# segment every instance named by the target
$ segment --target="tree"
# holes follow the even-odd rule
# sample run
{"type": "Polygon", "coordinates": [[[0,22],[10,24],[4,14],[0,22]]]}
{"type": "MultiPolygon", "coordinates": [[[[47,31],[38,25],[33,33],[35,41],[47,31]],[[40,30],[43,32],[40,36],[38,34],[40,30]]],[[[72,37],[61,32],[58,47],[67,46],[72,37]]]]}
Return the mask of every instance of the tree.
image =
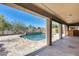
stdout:
{"type": "Polygon", "coordinates": [[[0,15],[0,32],[1,30],[3,35],[4,28],[5,30],[4,24],[5,26],[5,19],[3,15],[0,15]]]}
{"type": "Polygon", "coordinates": [[[58,33],[58,25],[54,23],[53,25],[52,23],[52,28],[54,28],[56,33],[58,33]]]}
{"type": "Polygon", "coordinates": [[[23,24],[18,22],[16,22],[12,24],[5,20],[5,17],[2,15],[0,15],[0,30],[2,33],[3,34],[4,34],[4,30],[11,30],[15,32],[16,33],[23,33],[27,30],[25,29],[29,29],[23,24]]]}
{"type": "Polygon", "coordinates": [[[8,30],[12,29],[12,26],[9,22],[5,21],[5,17],[2,15],[0,15],[0,32],[1,30],[3,35],[4,34],[4,30],[8,30]]]}
{"type": "Polygon", "coordinates": [[[14,23],[13,26],[14,32],[17,33],[24,33],[25,32],[27,28],[24,24],[20,23],[14,23]]]}
{"type": "Polygon", "coordinates": [[[12,24],[8,23],[10,22],[5,22],[4,24],[5,30],[11,30],[12,28],[12,24]]]}
{"type": "Polygon", "coordinates": [[[52,24],[53,29],[54,28],[58,28],[57,24],[52,24]]]}

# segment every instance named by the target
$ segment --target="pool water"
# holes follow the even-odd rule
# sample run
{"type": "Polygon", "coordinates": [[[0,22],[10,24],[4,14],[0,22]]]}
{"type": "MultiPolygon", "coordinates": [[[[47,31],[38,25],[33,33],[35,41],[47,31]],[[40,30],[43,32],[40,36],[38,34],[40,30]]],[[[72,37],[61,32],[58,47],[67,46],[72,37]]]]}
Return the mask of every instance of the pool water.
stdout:
{"type": "Polygon", "coordinates": [[[37,41],[45,39],[45,34],[41,33],[34,33],[30,34],[22,36],[24,39],[29,39],[30,40],[37,41]]]}

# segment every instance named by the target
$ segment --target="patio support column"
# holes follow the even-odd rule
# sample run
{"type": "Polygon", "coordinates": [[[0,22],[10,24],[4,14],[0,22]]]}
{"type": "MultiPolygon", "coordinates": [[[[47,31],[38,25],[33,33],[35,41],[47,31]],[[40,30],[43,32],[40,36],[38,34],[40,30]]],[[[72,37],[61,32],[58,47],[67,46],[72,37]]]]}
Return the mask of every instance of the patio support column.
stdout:
{"type": "Polygon", "coordinates": [[[47,19],[47,43],[50,47],[52,44],[52,20],[51,19],[47,19]]]}
{"type": "Polygon", "coordinates": [[[65,37],[66,35],[66,25],[64,25],[65,37]]]}
{"type": "Polygon", "coordinates": [[[67,29],[68,31],[67,26],[66,24],[65,27],[65,36],[67,36],[67,31],[68,33],[67,29]]]}
{"type": "Polygon", "coordinates": [[[69,31],[69,26],[67,26],[67,31],[69,31]]]}
{"type": "Polygon", "coordinates": [[[63,32],[62,28],[62,24],[59,24],[59,38],[62,39],[62,30],[63,32]]]}
{"type": "Polygon", "coordinates": [[[68,37],[69,30],[69,26],[67,26],[67,35],[68,37]]]}

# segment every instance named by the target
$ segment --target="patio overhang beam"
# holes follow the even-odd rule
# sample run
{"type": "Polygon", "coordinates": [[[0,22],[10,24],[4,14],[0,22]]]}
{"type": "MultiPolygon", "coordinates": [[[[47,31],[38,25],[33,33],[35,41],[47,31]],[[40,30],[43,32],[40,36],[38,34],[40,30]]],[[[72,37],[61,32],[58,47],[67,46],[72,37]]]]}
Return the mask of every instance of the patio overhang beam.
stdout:
{"type": "Polygon", "coordinates": [[[56,17],[57,18],[52,18],[52,20],[58,22],[58,23],[68,25],[67,23],[56,17]]]}
{"type": "Polygon", "coordinates": [[[70,26],[79,26],[79,22],[77,23],[67,24],[70,26]]]}
{"type": "Polygon", "coordinates": [[[41,8],[31,3],[16,3],[16,5],[18,5],[32,11],[44,16],[50,18],[50,19],[59,23],[69,25],[67,23],[59,18],[55,15],[53,15],[53,14],[48,12],[41,8]]]}

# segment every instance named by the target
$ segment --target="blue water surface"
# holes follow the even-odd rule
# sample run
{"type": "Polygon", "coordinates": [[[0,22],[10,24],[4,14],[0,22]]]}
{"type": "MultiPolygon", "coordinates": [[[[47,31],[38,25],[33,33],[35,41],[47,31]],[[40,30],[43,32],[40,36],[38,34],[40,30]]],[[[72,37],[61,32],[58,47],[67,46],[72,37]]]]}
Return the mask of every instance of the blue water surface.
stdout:
{"type": "Polygon", "coordinates": [[[30,34],[21,36],[25,39],[28,39],[33,41],[37,41],[45,39],[45,34],[41,33],[34,33],[30,34]]]}

